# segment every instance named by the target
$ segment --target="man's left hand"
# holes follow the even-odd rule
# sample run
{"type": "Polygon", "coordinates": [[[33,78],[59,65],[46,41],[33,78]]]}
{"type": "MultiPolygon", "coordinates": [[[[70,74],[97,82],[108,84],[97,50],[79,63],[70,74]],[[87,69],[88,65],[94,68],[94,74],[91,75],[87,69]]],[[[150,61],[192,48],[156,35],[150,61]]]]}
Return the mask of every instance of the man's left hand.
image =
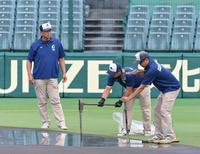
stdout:
{"type": "Polygon", "coordinates": [[[121,99],[121,101],[126,102],[130,101],[129,100],[129,98],[125,96],[124,95],[121,99]]]}
{"type": "Polygon", "coordinates": [[[62,82],[64,83],[68,80],[67,79],[66,73],[64,73],[62,78],[62,82]]]}

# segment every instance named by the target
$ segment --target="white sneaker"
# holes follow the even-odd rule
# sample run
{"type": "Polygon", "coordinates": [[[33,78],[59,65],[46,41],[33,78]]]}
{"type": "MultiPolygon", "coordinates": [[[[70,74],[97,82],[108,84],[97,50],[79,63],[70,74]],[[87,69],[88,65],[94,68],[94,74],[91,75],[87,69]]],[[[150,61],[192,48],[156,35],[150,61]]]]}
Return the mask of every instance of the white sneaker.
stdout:
{"type": "Polygon", "coordinates": [[[160,139],[158,143],[161,144],[165,144],[176,143],[180,141],[176,138],[174,138],[167,136],[167,137],[161,140],[160,139]]]}
{"type": "Polygon", "coordinates": [[[122,128],[120,134],[119,132],[117,136],[120,136],[118,137],[122,136],[126,136],[127,134],[126,129],[122,128]]]}
{"type": "Polygon", "coordinates": [[[66,125],[59,125],[58,127],[63,130],[67,130],[68,129],[66,125]]]}
{"type": "Polygon", "coordinates": [[[49,124],[47,123],[43,123],[42,127],[40,128],[47,129],[49,128],[49,124]]]}
{"type": "Polygon", "coordinates": [[[144,131],[144,136],[148,136],[146,137],[152,136],[151,131],[144,131]]]}
{"type": "Polygon", "coordinates": [[[151,143],[156,143],[160,141],[161,140],[163,139],[159,137],[155,135],[156,136],[154,136],[150,139],[148,139],[148,142],[151,143]]]}

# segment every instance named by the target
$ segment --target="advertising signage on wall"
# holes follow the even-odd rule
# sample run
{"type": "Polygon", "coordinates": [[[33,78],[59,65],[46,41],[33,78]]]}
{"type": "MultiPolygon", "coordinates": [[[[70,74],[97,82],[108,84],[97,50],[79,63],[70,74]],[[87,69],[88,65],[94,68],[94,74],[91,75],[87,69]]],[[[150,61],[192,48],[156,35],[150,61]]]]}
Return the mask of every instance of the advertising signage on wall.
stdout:
{"type": "MultiPolygon", "coordinates": [[[[111,53],[107,54],[91,54],[76,53],[72,54],[67,54],[66,58],[67,78],[68,78],[67,83],[63,84],[59,78],[59,90],[62,97],[100,97],[103,90],[106,85],[107,81],[107,72],[108,65],[114,61],[124,66],[128,66],[137,67],[134,63],[133,54],[115,54],[111,53]]],[[[35,97],[34,88],[28,81],[26,69],[26,54],[6,53],[5,56],[0,54],[0,68],[1,72],[0,77],[0,97],[35,97]]],[[[152,58],[155,59],[165,67],[169,69],[176,77],[180,81],[182,86],[182,90],[179,97],[200,97],[200,63],[199,65],[200,57],[198,54],[170,54],[152,54],[152,58]]],[[[123,93],[123,89],[118,85],[120,84],[115,84],[112,92],[111,97],[120,97],[123,93]]],[[[152,85],[152,97],[156,97],[158,93],[152,85]]]]}

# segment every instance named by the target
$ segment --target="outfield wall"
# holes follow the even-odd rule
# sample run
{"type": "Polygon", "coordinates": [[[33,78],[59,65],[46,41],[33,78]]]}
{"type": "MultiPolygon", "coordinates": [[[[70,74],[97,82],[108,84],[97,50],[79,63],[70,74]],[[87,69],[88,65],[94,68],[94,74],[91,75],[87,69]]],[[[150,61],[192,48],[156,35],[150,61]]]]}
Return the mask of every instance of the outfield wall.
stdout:
{"type": "MultiPolygon", "coordinates": [[[[117,52],[109,53],[66,53],[66,67],[68,71],[67,75],[68,77],[68,82],[64,85],[60,81],[59,88],[61,97],[76,97],[80,98],[91,97],[100,97],[104,87],[106,86],[107,78],[106,72],[109,64],[114,61],[124,66],[131,66],[136,67],[134,63],[133,54],[131,53],[115,53],[117,52]]],[[[26,68],[26,59],[27,53],[16,53],[0,52],[0,97],[35,97],[33,86],[28,83],[26,68]]],[[[181,54],[177,53],[159,53],[153,54],[152,52],[151,56],[170,70],[177,78],[181,82],[182,86],[181,92],[179,96],[184,98],[189,97],[200,97],[200,53],[195,53],[189,54],[185,53],[181,54]]],[[[120,97],[123,93],[123,89],[117,84],[113,86],[113,91],[110,97],[120,97]]],[[[154,88],[152,88],[152,97],[156,97],[158,95],[158,91],[154,88]]]]}

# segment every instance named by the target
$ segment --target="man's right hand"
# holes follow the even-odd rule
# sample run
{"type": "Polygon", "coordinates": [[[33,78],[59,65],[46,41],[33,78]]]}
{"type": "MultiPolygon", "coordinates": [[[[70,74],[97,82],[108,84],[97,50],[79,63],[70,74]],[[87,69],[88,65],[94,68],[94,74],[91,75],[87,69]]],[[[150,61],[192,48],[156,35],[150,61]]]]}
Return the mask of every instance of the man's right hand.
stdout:
{"type": "Polygon", "coordinates": [[[103,107],[105,102],[105,98],[100,98],[102,99],[98,102],[97,106],[99,107],[103,107]]]}
{"type": "Polygon", "coordinates": [[[119,100],[115,103],[115,107],[121,107],[123,103],[121,100],[119,100]]]}

